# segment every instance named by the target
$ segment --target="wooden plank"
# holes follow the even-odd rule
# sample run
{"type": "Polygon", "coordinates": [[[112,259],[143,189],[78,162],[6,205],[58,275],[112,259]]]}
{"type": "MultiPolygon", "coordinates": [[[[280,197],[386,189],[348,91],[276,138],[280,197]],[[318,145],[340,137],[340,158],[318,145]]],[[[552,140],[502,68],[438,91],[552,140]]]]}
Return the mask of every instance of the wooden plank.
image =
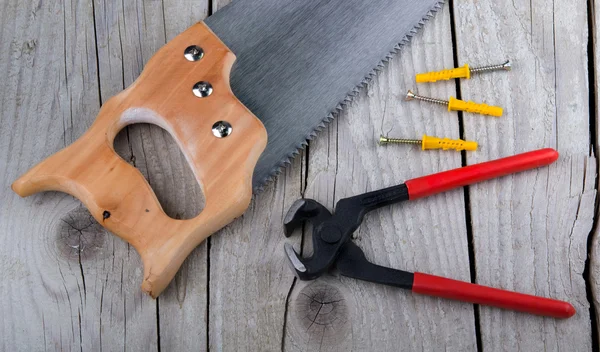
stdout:
{"type": "Polygon", "coordinates": [[[280,350],[284,332],[287,298],[294,281],[294,276],[290,269],[284,254],[283,245],[288,241],[299,246],[301,237],[286,239],[283,234],[282,221],[288,209],[296,199],[301,198],[303,161],[303,157],[299,156],[278,178],[275,184],[270,186],[254,198],[249,208],[243,216],[210,238],[209,335],[209,349],[233,351],[271,351],[280,350]]]}
{"type": "MultiPolygon", "coordinates": [[[[600,229],[597,224],[598,220],[597,207],[595,210],[595,225],[590,248],[589,279],[588,285],[592,296],[592,303],[594,308],[597,334],[600,334],[600,326],[597,324],[600,319],[600,229]]],[[[594,99],[595,104],[594,119],[595,126],[589,126],[596,128],[595,133],[595,145],[593,151],[597,153],[600,142],[599,138],[600,134],[598,120],[600,103],[598,91],[598,83],[600,79],[600,68],[598,65],[598,58],[600,58],[600,46],[598,42],[599,35],[600,9],[593,1],[590,5],[592,24],[592,32],[588,34],[593,37],[593,56],[587,59],[593,59],[595,71],[593,72],[595,85],[591,87],[595,95],[589,98],[594,99]]]]}
{"type": "Polygon", "coordinates": [[[461,81],[462,98],[496,104],[505,107],[505,115],[499,119],[464,114],[465,134],[483,144],[481,152],[467,155],[469,164],[544,147],[556,147],[562,156],[551,167],[507,177],[469,188],[477,283],[566,300],[575,306],[577,313],[574,317],[562,321],[481,307],[480,314],[482,349],[487,350],[589,350],[591,346],[590,316],[583,273],[587,252],[587,239],[592,227],[595,195],[596,159],[590,154],[589,133],[589,106],[587,66],[587,22],[585,1],[559,1],[553,3],[553,7],[542,1],[518,1],[509,6],[492,1],[456,2],[455,6],[458,58],[461,64],[482,65],[509,58],[514,62],[513,72],[492,74],[461,81]]]}
{"type": "Polygon", "coordinates": [[[212,2],[211,3],[213,13],[217,11],[230,3],[235,0],[208,0],[212,2]]]}
{"type": "Polygon", "coordinates": [[[154,321],[156,316],[154,303],[140,294],[139,285],[142,274],[137,256],[119,240],[102,229],[72,197],[57,193],[40,194],[23,200],[10,191],[9,185],[18,176],[44,157],[70,143],[89,126],[98,111],[100,103],[92,2],[88,1],[41,2],[33,1],[6,4],[3,13],[3,52],[11,53],[1,60],[8,76],[2,78],[11,85],[2,91],[1,133],[2,148],[2,188],[1,193],[2,271],[14,272],[10,285],[2,285],[3,301],[1,310],[3,314],[2,332],[4,349],[40,350],[45,348],[65,350],[90,348],[94,346],[122,346],[143,349],[156,348],[156,326],[141,327],[136,321],[154,321]]]}
{"type": "MultiPolygon", "coordinates": [[[[417,147],[397,146],[378,147],[376,142],[381,133],[399,137],[418,138],[424,133],[458,138],[459,134],[457,115],[431,105],[402,101],[408,88],[415,88],[414,73],[452,66],[452,48],[449,7],[447,5],[412,41],[411,45],[402,50],[339,117],[310,144],[306,197],[315,199],[330,208],[341,198],[401,183],[406,179],[461,166],[461,154],[451,151],[420,151],[417,147]]],[[[398,289],[330,275],[312,282],[297,282],[290,299],[285,342],[285,350],[442,350],[472,350],[476,348],[474,314],[472,305],[420,296],[398,289]]],[[[455,190],[438,196],[381,209],[366,216],[355,241],[374,263],[406,270],[437,274],[462,280],[470,281],[466,225],[462,190],[455,190]]],[[[455,93],[454,81],[419,87],[421,93],[433,96],[448,96],[455,93]]],[[[305,242],[311,242],[307,231],[305,242]]],[[[304,252],[310,252],[310,246],[305,246],[304,252]]]]}
{"type": "MultiPolygon", "coordinates": [[[[163,43],[206,14],[209,3],[178,0],[121,2],[68,0],[57,4],[33,1],[2,3],[0,17],[0,79],[7,85],[0,92],[0,196],[0,270],[8,277],[0,287],[0,330],[2,350],[83,349],[118,349],[151,350],[160,347],[170,350],[208,349],[244,350],[348,350],[442,349],[475,350],[475,313],[470,305],[412,295],[408,292],[330,275],[314,282],[296,282],[285,262],[282,247],[286,240],[300,248],[300,236],[285,240],[280,225],[289,205],[304,192],[331,208],[340,198],[395,184],[416,176],[460,166],[460,155],[452,152],[422,152],[403,146],[375,147],[379,133],[414,138],[423,133],[459,137],[457,117],[429,104],[399,102],[407,89],[414,86],[413,73],[453,66],[448,7],[382,72],[343,114],[310,145],[307,185],[303,185],[303,155],[266,192],[256,197],[247,213],[211,239],[210,249],[205,243],[192,253],[173,283],[156,302],[140,293],[141,265],[134,250],[96,224],[74,198],[54,192],[20,199],[9,190],[10,182],[34,164],[79,137],[94,119],[100,104],[132,82],[146,62],[163,43]]],[[[552,7],[520,1],[506,8],[491,1],[455,4],[458,59],[475,64],[509,56],[517,65],[512,75],[495,74],[461,82],[462,97],[498,103],[506,108],[506,116],[499,119],[465,115],[465,134],[484,145],[480,152],[468,154],[468,164],[545,146],[556,146],[563,156],[553,167],[471,187],[469,195],[478,283],[569,300],[579,311],[573,319],[558,321],[486,308],[479,309],[483,349],[591,349],[591,332],[583,272],[587,237],[593,227],[597,162],[590,154],[588,104],[585,2],[559,1],[552,7]]],[[[464,194],[459,190],[431,198],[383,209],[367,216],[355,239],[373,262],[408,270],[427,272],[469,281],[464,194]]],[[[202,207],[200,191],[176,145],[164,131],[150,126],[135,126],[120,135],[115,147],[147,176],[169,215],[192,218],[202,207]]],[[[453,81],[418,87],[421,94],[442,97],[455,94],[453,81]]],[[[598,239],[592,241],[591,284],[598,304],[598,239]]],[[[310,251],[308,232],[304,233],[304,251],[310,251]]],[[[228,0],[211,3],[214,11],[228,0]]]]}
{"type": "Polygon", "coordinates": [[[177,35],[195,23],[204,19],[208,16],[209,4],[210,0],[163,0],[164,18],[166,36],[166,40],[169,41],[177,35]]]}
{"type": "MultiPolygon", "coordinates": [[[[9,43],[0,62],[9,76],[3,78],[13,84],[2,92],[3,109],[1,121],[12,128],[2,129],[2,143],[8,143],[1,161],[8,166],[2,176],[3,217],[1,229],[4,238],[1,266],[15,271],[17,284],[3,288],[6,300],[2,310],[10,319],[2,324],[5,346],[29,346],[33,349],[52,348],[68,349],[93,348],[146,350],[158,348],[157,303],[141,293],[139,286],[142,276],[138,254],[125,243],[103,230],[73,198],[57,193],[38,195],[22,201],[8,189],[12,180],[42,158],[72,142],[92,123],[100,104],[131,83],[152,54],[185,23],[181,20],[173,26],[165,27],[163,5],[168,17],[180,12],[190,16],[189,25],[202,18],[191,19],[195,13],[206,13],[207,3],[190,12],[191,4],[183,1],[122,3],[101,1],[67,3],[55,5],[36,3],[6,4],[3,13],[3,43],[9,43]],[[31,235],[24,240],[31,243],[26,246],[13,242],[14,236],[22,231],[31,235]],[[17,29],[13,41],[9,40],[11,26],[17,29]]],[[[116,148],[139,167],[152,183],[167,212],[181,218],[192,217],[201,208],[201,193],[179,150],[167,134],[156,127],[132,128],[116,142],[116,148]]],[[[206,344],[206,324],[196,324],[206,310],[206,263],[204,246],[187,261],[176,282],[165,294],[161,314],[174,320],[163,319],[163,345],[167,347],[187,342],[206,344]],[[182,324],[186,326],[190,342],[179,339],[182,324]],[[185,279],[189,272],[198,277],[188,285],[185,279]],[[198,330],[196,336],[191,335],[191,326],[198,330]]]]}
{"type": "MultiPolygon", "coordinates": [[[[277,179],[274,184],[268,185],[263,192],[254,198],[249,208],[243,216],[210,238],[209,325],[209,349],[233,351],[273,351],[281,349],[286,315],[286,304],[290,290],[295,280],[284,255],[283,244],[289,242],[299,245],[301,239],[300,235],[287,240],[283,235],[282,221],[288,209],[294,201],[302,196],[303,185],[304,155],[300,154],[293,162],[277,179]]],[[[215,11],[229,4],[229,0],[213,0],[211,8],[215,11]]]]}
{"type": "MultiPolygon", "coordinates": [[[[194,23],[206,17],[208,9],[208,1],[165,0],[160,2],[154,1],[136,1],[130,2],[104,1],[96,3],[96,25],[98,29],[98,43],[102,97],[106,99],[131,84],[141,71],[142,67],[161,46],[194,23]]],[[[201,210],[203,202],[202,193],[186,161],[177,145],[166,131],[154,125],[134,125],[126,128],[117,138],[115,146],[120,155],[140,169],[153,188],[165,211],[172,217],[181,219],[192,218],[201,210]]],[[[188,350],[206,346],[207,274],[206,244],[202,244],[186,260],[173,282],[155,302],[144,297],[155,309],[160,347],[169,350],[188,350]]]]}

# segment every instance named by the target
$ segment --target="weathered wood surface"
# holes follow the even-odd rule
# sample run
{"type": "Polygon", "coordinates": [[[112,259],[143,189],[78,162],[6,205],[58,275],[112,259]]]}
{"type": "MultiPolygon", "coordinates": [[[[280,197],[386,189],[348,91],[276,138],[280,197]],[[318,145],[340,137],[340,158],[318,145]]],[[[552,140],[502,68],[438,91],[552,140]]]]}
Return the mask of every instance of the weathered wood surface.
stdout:
{"type": "MultiPolygon", "coordinates": [[[[595,321],[596,336],[600,335],[600,329],[597,323],[600,318],[600,310],[597,308],[600,307],[600,236],[597,219],[598,215],[598,207],[594,213],[594,223],[593,232],[588,240],[590,244],[588,273],[589,277],[587,284],[591,292],[591,303],[595,309],[591,313],[596,315],[591,317],[595,321]]],[[[589,82],[593,95],[588,98],[593,102],[594,111],[590,112],[594,114],[590,121],[594,121],[594,125],[590,126],[591,133],[596,139],[596,143],[598,142],[599,130],[598,119],[600,102],[598,92],[598,83],[600,79],[600,70],[595,69],[592,76],[594,82],[589,82]]],[[[600,46],[597,41],[600,36],[600,30],[597,25],[600,21],[600,8],[593,1],[589,9],[590,13],[590,18],[593,22],[592,30],[589,34],[593,40],[594,44],[588,54],[593,56],[595,65],[600,55],[600,46]]],[[[594,150],[597,152],[597,143],[594,150]]],[[[598,175],[596,175],[596,184],[598,175]]]]}
{"type": "Polygon", "coordinates": [[[478,153],[469,154],[466,161],[470,164],[547,146],[556,148],[562,156],[553,166],[470,187],[469,192],[477,282],[535,294],[570,300],[579,314],[565,321],[547,319],[480,307],[480,324],[482,345],[491,349],[526,350],[587,350],[591,348],[591,326],[583,274],[587,252],[587,239],[592,230],[595,202],[596,162],[590,141],[590,125],[587,62],[587,4],[583,1],[556,1],[553,8],[544,2],[533,2],[530,7],[517,8],[492,2],[478,3],[462,2],[456,7],[457,49],[459,61],[473,63],[509,57],[516,63],[512,75],[487,75],[461,83],[461,94],[475,100],[498,103],[505,108],[507,118],[486,120],[471,116],[464,116],[465,134],[479,141],[485,147],[478,153]],[[469,50],[474,43],[483,43],[486,50],[469,50]]]}
{"type": "MultiPolygon", "coordinates": [[[[383,70],[264,193],[256,196],[245,215],[196,248],[167,290],[155,301],[140,293],[141,267],[138,254],[125,243],[103,230],[72,197],[52,192],[20,200],[9,188],[12,181],[34,164],[76,139],[91,124],[102,103],[131,83],[157,48],[193,23],[226,5],[227,0],[200,1],[172,0],[153,1],[67,0],[54,2],[6,0],[0,5],[0,156],[0,271],[6,274],[0,286],[0,350],[283,350],[589,350],[598,344],[596,333],[600,283],[599,245],[596,222],[597,71],[593,59],[600,51],[594,39],[588,48],[588,27],[595,38],[599,10],[584,1],[531,2],[517,1],[508,6],[491,1],[458,1],[446,6],[383,70]],[[562,321],[413,295],[408,292],[331,275],[312,282],[297,282],[285,262],[282,245],[286,241],[310,252],[310,232],[284,239],[280,222],[291,203],[303,194],[331,207],[343,197],[392,185],[417,176],[547,146],[557,148],[562,156],[553,166],[373,212],[367,216],[355,239],[370,259],[379,264],[428,273],[567,300],[579,310],[575,317],[562,321]],[[414,86],[414,73],[465,63],[487,64],[507,58],[515,63],[514,72],[478,76],[457,86],[454,81],[414,86]],[[459,153],[439,151],[422,152],[407,146],[376,147],[379,134],[416,138],[423,133],[479,140],[482,149],[463,158],[459,153]],[[454,95],[504,106],[505,117],[496,118],[448,113],[438,106],[402,101],[407,88],[440,98],[454,95]],[[596,21],[589,27],[588,14],[596,21]]],[[[146,175],[169,216],[191,218],[202,209],[202,194],[180,152],[167,133],[155,126],[133,126],[123,131],[115,144],[118,152],[146,175]]]]}
{"type": "MultiPolygon", "coordinates": [[[[341,198],[401,183],[409,178],[461,166],[461,154],[453,152],[424,153],[413,147],[397,146],[378,147],[376,142],[380,134],[417,138],[424,133],[459,138],[459,127],[457,115],[441,113],[439,106],[403,102],[406,89],[414,87],[414,73],[432,70],[440,65],[453,66],[449,10],[447,5],[414,40],[411,46],[402,50],[354,102],[316,139],[310,144],[306,196],[331,207],[341,198]]],[[[453,350],[474,350],[476,346],[473,306],[414,295],[409,292],[340,277],[329,277],[311,282],[298,282],[292,292],[285,346],[292,350],[395,350],[401,345],[407,350],[437,350],[446,347],[453,350]],[[337,302],[321,305],[309,304],[307,296],[318,302],[337,302]]],[[[455,190],[437,197],[393,206],[368,214],[358,232],[356,241],[370,259],[379,264],[414,271],[430,272],[463,280],[470,281],[464,199],[462,190],[455,190]]],[[[427,86],[422,92],[434,96],[456,95],[454,83],[427,86]]],[[[310,242],[308,233],[303,243],[310,242]]]]}

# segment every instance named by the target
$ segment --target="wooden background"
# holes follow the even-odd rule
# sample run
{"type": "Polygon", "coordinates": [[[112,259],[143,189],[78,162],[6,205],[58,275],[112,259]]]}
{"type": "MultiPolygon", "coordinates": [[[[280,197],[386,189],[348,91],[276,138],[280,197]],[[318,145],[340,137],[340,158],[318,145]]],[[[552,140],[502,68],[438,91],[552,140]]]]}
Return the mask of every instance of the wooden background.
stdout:
{"type": "MultiPolygon", "coordinates": [[[[245,215],[196,248],[167,290],[156,301],[141,293],[142,266],[135,250],[99,226],[75,198],[61,193],[47,193],[21,199],[10,190],[11,182],[36,163],[77,139],[90,125],[103,102],[133,82],[155,50],[186,28],[227,4],[228,0],[59,0],[1,0],[0,5],[0,268],[0,350],[164,350],[333,351],[464,350],[584,351],[598,348],[597,312],[600,307],[600,245],[596,227],[598,78],[595,59],[600,56],[600,44],[595,40],[600,13],[593,0],[522,1],[451,0],[347,108],[272,185],[254,199],[245,215]],[[578,314],[567,320],[558,320],[414,295],[405,291],[331,275],[309,283],[296,280],[284,259],[282,219],[292,202],[302,196],[311,197],[331,207],[340,199],[426,174],[544,147],[556,147],[562,155],[554,165],[370,213],[358,231],[356,241],[371,260],[383,265],[436,274],[522,292],[567,300],[575,306],[578,314]],[[478,65],[501,62],[508,57],[515,63],[512,73],[496,73],[465,80],[418,86],[419,93],[436,97],[456,96],[503,106],[506,114],[501,118],[446,112],[442,107],[402,100],[407,89],[415,88],[414,73],[467,63],[478,65]],[[482,149],[466,154],[438,151],[423,152],[407,146],[376,147],[379,133],[411,138],[426,134],[478,140],[482,149]]],[[[180,151],[167,133],[155,126],[137,125],[126,128],[114,143],[120,154],[144,173],[170,216],[190,219],[202,209],[202,195],[180,151]]],[[[288,239],[299,249],[310,250],[308,233],[288,239]]]]}

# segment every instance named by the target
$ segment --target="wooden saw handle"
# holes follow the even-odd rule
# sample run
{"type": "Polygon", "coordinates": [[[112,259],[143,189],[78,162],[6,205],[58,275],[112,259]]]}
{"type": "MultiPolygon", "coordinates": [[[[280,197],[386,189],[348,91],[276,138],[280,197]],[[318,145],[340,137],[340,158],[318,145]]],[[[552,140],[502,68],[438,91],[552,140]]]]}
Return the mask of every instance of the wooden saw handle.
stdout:
{"type": "Polygon", "coordinates": [[[169,283],[186,257],[199,243],[243,213],[250,202],[252,191],[252,173],[258,158],[266,146],[267,134],[263,125],[233,94],[229,85],[229,74],[236,57],[204,23],[200,22],[179,35],[157,52],[148,63],[138,79],[128,88],[105,103],[91,127],[77,141],[43,161],[13,183],[12,189],[22,197],[38,192],[52,190],[66,192],[80,199],[99,223],[134,246],[140,255],[144,266],[142,289],[156,298],[169,283]],[[127,125],[140,122],[153,123],[167,130],[177,142],[185,155],[203,191],[206,201],[205,208],[196,218],[176,221],[165,214],[151,188],[141,173],[114,152],[113,141],[118,132],[127,125]],[[212,130],[213,123],[223,120],[232,124],[232,133],[224,138],[214,137],[212,130]],[[209,82],[213,87],[212,95],[200,98],[193,94],[192,88],[199,81],[209,82]],[[184,55],[185,48],[195,44],[203,49],[204,55],[199,61],[188,61],[184,55]]]}

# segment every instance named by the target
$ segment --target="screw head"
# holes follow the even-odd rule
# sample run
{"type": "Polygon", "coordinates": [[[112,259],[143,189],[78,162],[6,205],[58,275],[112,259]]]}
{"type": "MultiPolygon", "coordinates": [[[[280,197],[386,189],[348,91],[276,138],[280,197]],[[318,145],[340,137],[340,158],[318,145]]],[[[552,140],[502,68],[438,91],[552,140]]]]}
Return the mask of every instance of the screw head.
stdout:
{"type": "Polygon", "coordinates": [[[390,140],[386,137],[382,135],[380,135],[379,142],[380,145],[383,145],[388,143],[389,141],[390,140]]]}
{"type": "Polygon", "coordinates": [[[512,67],[512,65],[510,61],[511,60],[507,60],[506,62],[502,64],[502,68],[507,71],[511,71],[512,67]]]}
{"type": "Polygon", "coordinates": [[[197,97],[201,98],[209,96],[213,91],[212,85],[209,82],[201,81],[195,84],[193,88],[193,92],[197,97]]]}
{"type": "Polygon", "coordinates": [[[187,47],[184,51],[184,57],[189,61],[197,61],[201,59],[203,57],[204,53],[202,48],[196,45],[192,45],[187,47]]]}
{"type": "Polygon", "coordinates": [[[231,124],[226,121],[218,121],[212,125],[212,132],[214,136],[218,138],[222,138],[226,137],[232,133],[232,128],[231,124]]]}
{"type": "Polygon", "coordinates": [[[409,89],[406,95],[406,98],[404,98],[408,101],[412,100],[414,99],[416,95],[410,90],[409,89]]]}

